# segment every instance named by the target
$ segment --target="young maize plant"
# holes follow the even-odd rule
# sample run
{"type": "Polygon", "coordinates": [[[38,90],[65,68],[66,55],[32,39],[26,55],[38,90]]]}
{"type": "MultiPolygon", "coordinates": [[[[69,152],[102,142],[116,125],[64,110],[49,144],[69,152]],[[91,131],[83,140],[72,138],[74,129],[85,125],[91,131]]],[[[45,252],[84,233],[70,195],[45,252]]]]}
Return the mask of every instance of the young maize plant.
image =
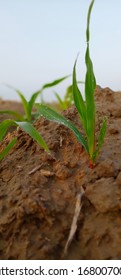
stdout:
{"type": "MultiPolygon", "coordinates": [[[[38,114],[36,111],[34,114],[33,109],[35,102],[39,94],[40,95],[43,91],[44,89],[52,87],[60,83],[69,77],[70,76],[66,76],[49,83],[43,85],[41,89],[33,94],[28,102],[25,97],[19,90],[9,86],[8,87],[13,89],[16,91],[20,98],[24,108],[25,114],[25,116],[22,115],[15,111],[7,110],[0,111],[0,114],[9,114],[13,116],[17,121],[11,119],[5,120],[4,121],[0,123],[0,140],[1,142],[4,138],[10,126],[16,126],[20,127],[33,138],[33,140],[37,141],[39,145],[43,147],[46,151],[49,151],[49,149],[47,145],[42,137],[39,133],[34,127],[31,123],[34,119],[34,122],[38,116],[38,114]]],[[[0,152],[0,160],[2,160],[14,146],[17,140],[16,136],[15,138],[12,139],[6,147],[5,149],[0,152]]]]}
{"type": "MultiPolygon", "coordinates": [[[[63,100],[57,92],[54,92],[59,104],[61,110],[65,110],[71,106],[74,102],[73,95],[73,87],[74,86],[70,85],[67,87],[63,100]]],[[[84,84],[84,82],[80,81],[78,81],[78,85],[80,82],[80,84],[84,84]]]]}
{"type": "MultiPolygon", "coordinates": [[[[49,149],[47,145],[42,137],[32,124],[29,122],[19,122],[12,120],[4,120],[4,121],[0,123],[0,140],[1,142],[4,138],[6,134],[9,127],[14,126],[22,128],[25,132],[29,134],[33,139],[34,140],[43,148],[48,152],[49,152],[49,149]]],[[[5,149],[0,152],[0,160],[2,160],[8,153],[13,147],[15,144],[17,140],[17,139],[15,136],[9,143],[6,147],[5,149]]]]}
{"type": "Polygon", "coordinates": [[[21,100],[24,110],[25,114],[24,116],[15,111],[9,110],[0,110],[0,114],[7,114],[11,115],[18,121],[25,121],[32,122],[33,118],[35,121],[37,114],[35,113],[33,113],[33,108],[36,100],[38,96],[42,94],[45,89],[56,86],[57,85],[62,82],[69,77],[71,76],[70,75],[57,79],[52,82],[45,84],[41,87],[41,89],[32,94],[32,95],[29,101],[28,102],[24,95],[21,91],[9,85],[6,86],[11,89],[16,91],[16,92],[19,96],[21,100]]]}
{"type": "Polygon", "coordinates": [[[87,45],[85,57],[86,70],[85,81],[85,101],[84,101],[81,93],[78,87],[78,85],[76,77],[76,68],[77,58],[74,65],[73,72],[73,97],[75,106],[79,114],[82,125],[86,135],[86,137],[84,137],[76,127],[68,120],[64,117],[60,115],[53,110],[42,104],[37,106],[41,116],[43,116],[49,120],[57,122],[66,126],[73,131],[73,132],[78,140],[85,149],[89,156],[90,160],[90,167],[92,168],[95,164],[98,155],[101,148],[103,144],[106,131],[107,121],[106,123],[106,118],[104,117],[103,123],[99,132],[98,139],[97,143],[96,144],[95,135],[95,127],[96,111],[94,97],[94,93],[96,86],[96,81],[95,76],[93,70],[93,65],[90,56],[89,44],[90,36],[89,28],[90,22],[90,18],[92,9],[94,2],[94,0],[92,0],[90,5],[89,8],[87,18],[86,37],[87,45]]]}
{"type": "Polygon", "coordinates": [[[61,110],[65,110],[73,104],[73,98],[72,85],[71,85],[67,87],[66,92],[63,99],[61,97],[57,92],[54,92],[57,100],[58,100],[59,105],[61,110]]]}

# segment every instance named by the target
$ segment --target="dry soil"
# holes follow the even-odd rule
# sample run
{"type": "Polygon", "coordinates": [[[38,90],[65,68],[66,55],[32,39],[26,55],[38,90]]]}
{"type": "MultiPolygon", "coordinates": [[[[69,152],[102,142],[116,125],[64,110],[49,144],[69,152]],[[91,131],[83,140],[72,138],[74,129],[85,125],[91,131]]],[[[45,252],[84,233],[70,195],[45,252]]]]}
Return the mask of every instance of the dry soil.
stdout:
{"type": "MultiPolygon", "coordinates": [[[[121,259],[121,92],[114,92],[108,88],[103,89],[98,86],[95,93],[98,123],[96,129],[98,134],[98,132],[104,116],[106,116],[108,125],[104,144],[100,152],[95,168],[90,169],[88,157],[82,147],[77,141],[72,132],[64,126],[50,122],[42,118],[36,121],[35,126],[47,142],[52,155],[48,154],[25,133],[20,129],[16,132],[9,133],[0,145],[0,150],[2,150],[15,133],[18,139],[16,145],[8,155],[0,162],[0,259],[26,259],[30,260],[35,259],[47,259],[51,260],[56,259],[99,259],[121,259]],[[81,191],[81,186],[85,192],[82,201],[82,207],[78,219],[76,232],[65,256],[64,250],[69,234],[75,210],[77,196],[81,191]]],[[[63,113],[69,119],[74,122],[79,129],[83,132],[76,109],[73,106],[63,113]]],[[[0,108],[3,108],[1,104],[0,108]]]]}

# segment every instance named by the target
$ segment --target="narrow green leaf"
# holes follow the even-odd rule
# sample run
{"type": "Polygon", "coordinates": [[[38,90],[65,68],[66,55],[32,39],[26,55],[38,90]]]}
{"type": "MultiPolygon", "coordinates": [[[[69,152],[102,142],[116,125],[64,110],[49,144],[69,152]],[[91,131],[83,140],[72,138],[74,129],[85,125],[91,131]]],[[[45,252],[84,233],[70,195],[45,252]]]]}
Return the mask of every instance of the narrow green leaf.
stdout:
{"type": "Polygon", "coordinates": [[[23,105],[27,120],[30,121],[31,119],[31,117],[29,113],[28,102],[22,93],[17,89],[16,90],[16,91],[21,99],[23,105]]]}
{"type": "Polygon", "coordinates": [[[90,5],[88,10],[87,23],[86,35],[86,39],[88,43],[90,39],[90,34],[89,29],[90,21],[91,13],[94,2],[94,0],[92,0],[91,4],[90,5]]]}
{"type": "Polygon", "coordinates": [[[71,85],[69,86],[68,86],[64,97],[64,101],[66,102],[68,106],[70,106],[74,100],[73,99],[73,86],[71,85]]]}
{"type": "Polygon", "coordinates": [[[7,131],[10,126],[19,126],[27,133],[36,141],[37,141],[39,145],[43,147],[46,151],[49,151],[49,149],[47,145],[42,137],[39,133],[34,127],[31,123],[27,122],[19,122],[12,120],[7,120],[3,121],[0,125],[0,141],[2,140],[5,135],[7,131]]]}
{"type": "Polygon", "coordinates": [[[73,70],[73,97],[75,105],[80,116],[82,124],[86,133],[87,129],[86,111],[86,107],[83,99],[82,96],[81,92],[80,92],[77,84],[76,75],[76,65],[77,59],[76,59],[73,70]]]}
{"type": "Polygon", "coordinates": [[[39,133],[30,122],[14,122],[19,126],[27,133],[36,141],[37,141],[39,145],[43,147],[46,151],[49,151],[49,149],[47,145],[42,137],[39,133]]]}
{"type": "Polygon", "coordinates": [[[66,92],[65,97],[68,98],[69,97],[70,99],[70,94],[73,99],[73,93],[72,95],[73,91],[72,85],[69,85],[66,90],[66,92]]]}
{"type": "Polygon", "coordinates": [[[26,116],[26,119],[29,121],[31,118],[29,114],[28,106],[28,102],[21,91],[10,85],[6,84],[5,84],[7,87],[15,91],[16,91],[16,92],[19,96],[23,105],[26,116]]]}
{"type": "Polygon", "coordinates": [[[73,132],[77,139],[80,143],[83,147],[84,146],[85,149],[88,153],[88,146],[86,141],[82,135],[79,131],[75,126],[75,125],[71,123],[71,122],[61,115],[52,109],[43,104],[41,104],[36,107],[38,107],[38,111],[40,114],[40,116],[44,116],[47,120],[53,121],[66,126],[67,127],[73,132]]]}
{"type": "Polygon", "coordinates": [[[17,138],[15,138],[10,141],[10,142],[0,154],[0,160],[2,160],[9,152],[13,147],[15,144],[17,140],[17,138]]]}
{"type": "Polygon", "coordinates": [[[5,120],[1,122],[0,125],[0,141],[2,141],[2,140],[6,134],[7,131],[10,126],[17,126],[16,122],[13,120],[5,120]]]}
{"type": "Polygon", "coordinates": [[[43,85],[42,89],[43,89],[55,86],[60,83],[72,75],[68,75],[66,76],[65,76],[61,78],[57,79],[52,82],[48,83],[44,85],[43,85]]]}
{"type": "Polygon", "coordinates": [[[66,105],[61,98],[58,93],[54,92],[57,99],[62,110],[66,110],[66,105]]]}
{"type": "Polygon", "coordinates": [[[1,112],[0,110],[0,114],[8,114],[13,116],[19,120],[22,121],[24,121],[24,117],[20,114],[15,111],[9,110],[2,110],[1,112]]]}
{"type": "Polygon", "coordinates": [[[89,46],[90,33],[89,30],[90,21],[91,13],[94,2],[94,0],[93,0],[90,5],[89,7],[87,19],[87,26],[86,33],[87,47],[85,57],[86,69],[85,86],[85,90],[86,108],[87,126],[87,135],[89,150],[90,158],[93,155],[95,147],[95,110],[94,93],[96,85],[96,81],[93,70],[93,65],[90,57],[89,46]]]}
{"type": "Polygon", "coordinates": [[[85,59],[87,69],[86,73],[85,84],[85,91],[86,103],[86,107],[87,125],[87,134],[89,150],[90,155],[91,157],[94,151],[95,135],[95,110],[94,93],[96,85],[95,77],[93,71],[93,66],[90,57],[89,51],[89,47],[87,44],[87,47],[85,59]]]}
{"type": "MultiPolygon", "coordinates": [[[[69,85],[66,90],[65,96],[64,97],[64,101],[68,101],[66,102],[71,105],[74,100],[73,97],[73,85],[69,85]]],[[[84,82],[82,81],[77,81],[77,84],[84,84],[84,82]]]]}
{"type": "Polygon", "coordinates": [[[96,151],[93,153],[93,158],[92,156],[94,163],[98,155],[100,149],[101,149],[104,142],[104,140],[106,132],[107,126],[107,122],[106,117],[105,117],[99,133],[98,139],[98,143],[96,151]]]}
{"type": "Polygon", "coordinates": [[[42,89],[41,89],[37,91],[31,96],[31,97],[28,103],[29,116],[30,115],[32,115],[32,110],[36,100],[39,94],[40,95],[42,91],[42,89]]]}

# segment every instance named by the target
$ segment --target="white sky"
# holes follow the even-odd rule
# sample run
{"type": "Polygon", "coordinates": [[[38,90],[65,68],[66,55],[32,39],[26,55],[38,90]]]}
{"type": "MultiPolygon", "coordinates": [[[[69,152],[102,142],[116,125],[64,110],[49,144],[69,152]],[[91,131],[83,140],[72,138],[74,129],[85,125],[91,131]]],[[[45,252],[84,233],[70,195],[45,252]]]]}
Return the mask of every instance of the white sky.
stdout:
{"type": "MultiPolygon", "coordinates": [[[[77,70],[79,80],[84,80],[85,70],[84,56],[86,48],[85,38],[86,20],[88,8],[91,0],[0,0],[0,98],[16,99],[18,98],[15,92],[8,89],[1,83],[6,83],[18,88],[29,98],[31,94],[40,88],[45,83],[53,81],[53,80],[72,73],[74,62],[78,52],[80,53],[77,70]]],[[[97,82],[100,86],[104,87],[108,86],[114,90],[121,90],[121,0],[95,0],[91,18],[91,23],[90,28],[91,32],[90,49],[91,57],[93,61],[94,70],[97,82]]],[[[60,94],[65,92],[67,85],[71,83],[71,78],[54,89],[60,94]]],[[[47,99],[51,100],[53,91],[52,89],[44,93],[47,99]]]]}

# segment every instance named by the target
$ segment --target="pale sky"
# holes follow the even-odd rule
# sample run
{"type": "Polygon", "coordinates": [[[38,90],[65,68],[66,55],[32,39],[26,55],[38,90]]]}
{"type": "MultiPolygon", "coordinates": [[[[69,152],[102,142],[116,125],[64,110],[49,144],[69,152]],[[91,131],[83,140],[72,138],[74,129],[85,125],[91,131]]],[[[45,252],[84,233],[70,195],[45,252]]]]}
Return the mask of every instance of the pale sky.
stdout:
{"type": "MultiPolygon", "coordinates": [[[[78,63],[77,72],[79,80],[84,80],[85,72],[85,67],[84,58],[86,47],[86,40],[85,35],[87,12],[91,0],[0,0],[0,97],[7,99],[18,99],[17,95],[13,91],[6,88],[2,83],[7,83],[21,90],[27,98],[44,84],[52,81],[56,79],[72,73],[74,62],[79,51],[80,53],[78,63]]],[[[91,30],[90,52],[93,63],[94,71],[96,78],[98,84],[103,87],[109,87],[114,90],[121,90],[121,0],[95,0],[91,18],[90,32],[91,30]]],[[[54,89],[63,96],[66,89],[67,85],[71,83],[71,78],[54,89]]],[[[52,88],[48,91],[43,95],[49,100],[53,99],[52,88]]]]}

